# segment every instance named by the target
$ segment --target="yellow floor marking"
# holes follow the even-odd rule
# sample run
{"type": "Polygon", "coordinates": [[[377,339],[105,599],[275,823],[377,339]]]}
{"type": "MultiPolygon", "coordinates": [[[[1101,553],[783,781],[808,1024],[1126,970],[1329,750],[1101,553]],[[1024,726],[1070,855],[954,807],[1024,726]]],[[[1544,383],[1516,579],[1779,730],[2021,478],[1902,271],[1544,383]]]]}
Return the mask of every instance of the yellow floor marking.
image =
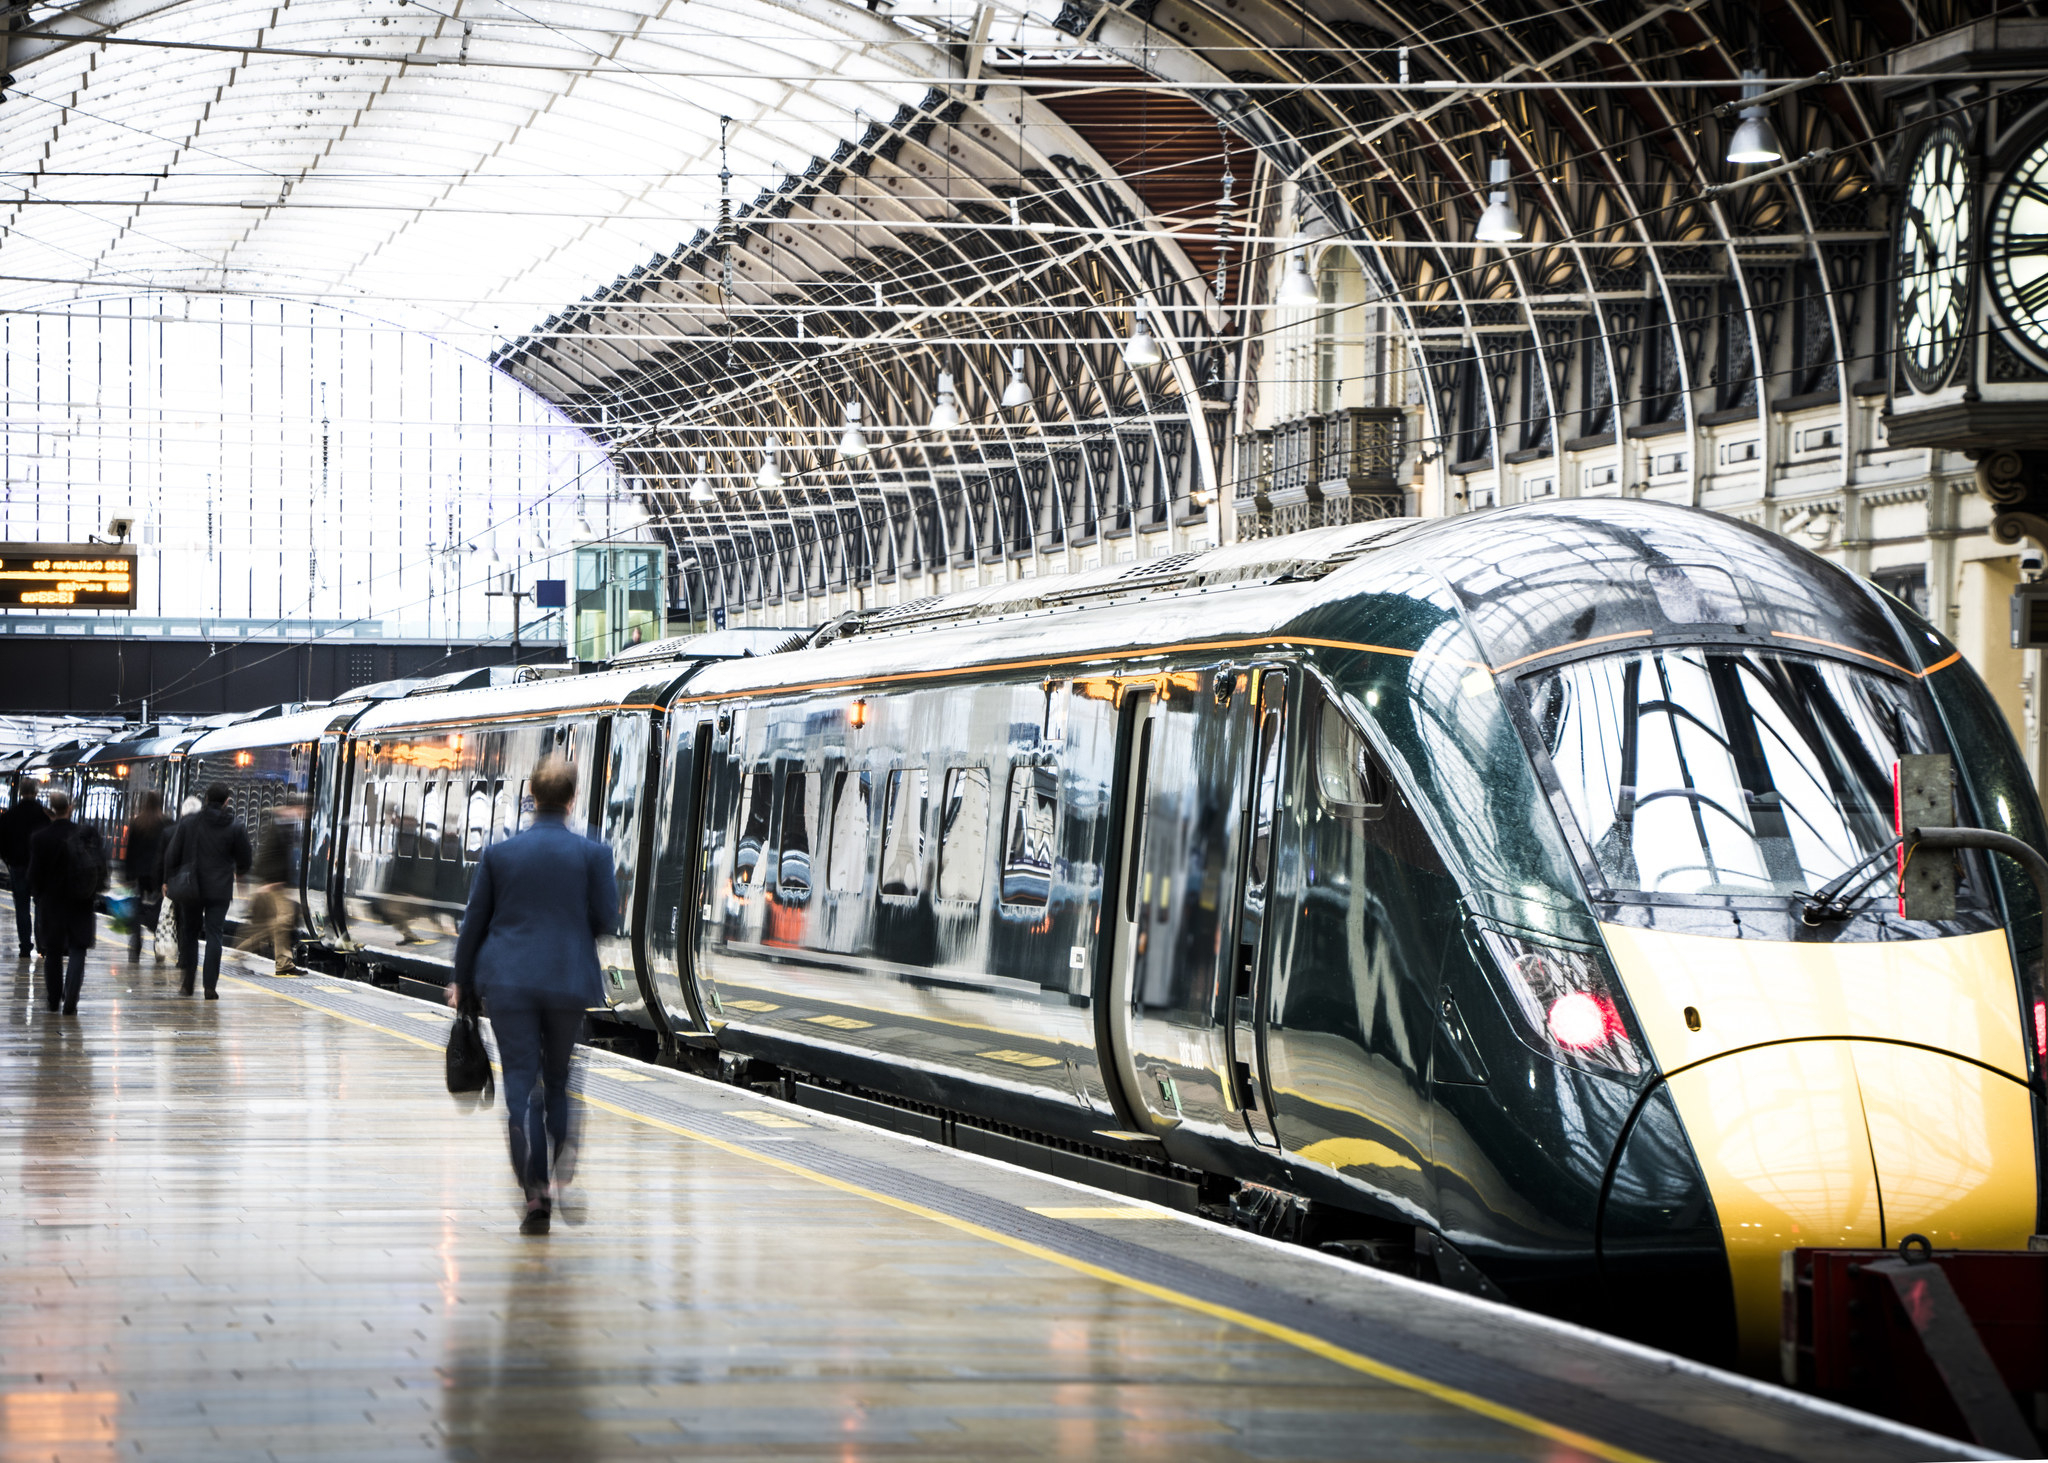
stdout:
{"type": "Polygon", "coordinates": [[[982,1058],[1025,1067],[1036,1068],[1059,1065],[1059,1059],[1051,1056],[1010,1049],[1001,1049],[977,1053],[982,1058]]]}
{"type": "Polygon", "coordinates": [[[814,1126],[777,1112],[762,1110],[738,1110],[725,1113],[726,1116],[735,1117],[763,1127],[782,1129],[804,1129],[814,1126]]]}
{"type": "Polygon", "coordinates": [[[624,1068],[607,1066],[591,1066],[586,1069],[591,1072],[609,1077],[616,1080],[628,1082],[651,1082],[657,1079],[647,1075],[624,1068]]]}
{"type": "Polygon", "coordinates": [[[356,992],[351,987],[331,985],[321,985],[314,988],[324,992],[335,994],[353,994],[356,992]]]}
{"type": "Polygon", "coordinates": [[[1065,1219],[1163,1219],[1171,1217],[1163,1212],[1123,1206],[1051,1206],[1047,1207],[1031,1206],[1030,1212],[1046,1217],[1065,1219]]]}
{"type": "MultiPolygon", "coordinates": [[[[1262,1334],[1346,1368],[1527,1433],[1577,1449],[1612,1463],[1654,1463],[1650,1458],[1470,1392],[1426,1378],[1279,1323],[1129,1276],[910,1201],[866,1188],[734,1141],[723,1140],[578,1092],[587,1105],[823,1186],[907,1213],[1076,1273],[1262,1334]]],[[[271,989],[230,977],[232,982],[306,1008],[437,1051],[440,1045],[271,989]]],[[[796,1121],[771,1113],[782,1124],[796,1121]]]]}
{"type": "Polygon", "coordinates": [[[409,1019],[437,1023],[450,1019],[436,1012],[406,1012],[405,1014],[409,1019]]]}
{"type": "Polygon", "coordinates": [[[865,1029],[871,1027],[874,1023],[839,1015],[827,1014],[802,1018],[806,1022],[843,1030],[865,1029]]]}
{"type": "Polygon", "coordinates": [[[733,1008],[758,1013],[765,1013],[781,1009],[779,1004],[756,1000],[733,1000],[722,1003],[733,1008]]]}

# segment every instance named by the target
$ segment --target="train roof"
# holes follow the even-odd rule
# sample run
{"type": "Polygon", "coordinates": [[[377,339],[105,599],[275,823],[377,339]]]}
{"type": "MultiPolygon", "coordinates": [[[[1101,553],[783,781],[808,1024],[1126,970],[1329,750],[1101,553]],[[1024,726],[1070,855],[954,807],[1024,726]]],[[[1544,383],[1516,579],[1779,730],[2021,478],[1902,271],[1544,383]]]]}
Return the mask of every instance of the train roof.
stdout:
{"type": "Polygon", "coordinates": [[[236,750],[285,746],[316,740],[322,733],[347,727],[369,703],[331,705],[322,703],[305,709],[244,719],[229,725],[211,728],[183,748],[187,757],[209,756],[236,750]]]}
{"type": "Polygon", "coordinates": [[[352,728],[357,735],[388,729],[470,724],[496,720],[514,720],[554,713],[662,708],[687,667],[663,663],[513,684],[442,692],[437,694],[381,701],[370,706],[352,728]]]}
{"type": "Polygon", "coordinates": [[[1598,499],[1529,506],[1450,519],[1387,520],[1231,545],[1221,550],[1019,582],[893,606],[829,626],[807,647],[768,657],[703,665],[690,676],[684,699],[909,680],[979,667],[1026,671],[1190,646],[1251,653],[1285,642],[1332,645],[1402,644],[1391,628],[1377,635],[1370,598],[1379,591],[1411,596],[1421,575],[1435,601],[1454,596],[1496,673],[1551,656],[1604,648],[1664,632],[1711,633],[1789,649],[1816,649],[1895,666],[1906,652],[1873,591],[1840,568],[1780,536],[1714,513],[1644,500],[1598,499]]]}

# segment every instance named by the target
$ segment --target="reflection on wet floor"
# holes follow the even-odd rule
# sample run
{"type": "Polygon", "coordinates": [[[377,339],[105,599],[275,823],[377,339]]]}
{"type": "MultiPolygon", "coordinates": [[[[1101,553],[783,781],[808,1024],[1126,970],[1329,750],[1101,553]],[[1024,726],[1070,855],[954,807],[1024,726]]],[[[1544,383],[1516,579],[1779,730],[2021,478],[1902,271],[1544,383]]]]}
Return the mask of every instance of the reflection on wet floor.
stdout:
{"type": "Polygon", "coordinates": [[[433,1030],[407,1041],[228,980],[217,1004],[178,997],[174,970],[109,961],[101,947],[76,1017],[45,1013],[30,965],[0,971],[11,997],[0,1039],[0,1120],[11,1130],[0,1161],[0,1456],[68,1459],[155,1456],[214,1459],[434,1455],[463,1459],[664,1457],[889,1458],[1351,1458],[1368,1428],[1376,1456],[1560,1456],[1556,1445],[1346,1369],[1277,1341],[606,1111],[592,1112],[580,1174],[590,1216],[543,1239],[522,1238],[501,1148],[501,1113],[462,1114],[443,1090],[433,1030]]]}

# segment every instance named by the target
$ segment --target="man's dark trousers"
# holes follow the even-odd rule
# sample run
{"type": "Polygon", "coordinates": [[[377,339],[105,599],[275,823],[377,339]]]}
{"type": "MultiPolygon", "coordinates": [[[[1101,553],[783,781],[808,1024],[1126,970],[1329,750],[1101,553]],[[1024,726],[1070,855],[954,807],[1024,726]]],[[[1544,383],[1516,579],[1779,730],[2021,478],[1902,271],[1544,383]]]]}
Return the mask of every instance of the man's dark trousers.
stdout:
{"type": "Polygon", "coordinates": [[[25,956],[33,952],[33,904],[29,889],[27,864],[10,865],[8,870],[15,911],[18,937],[18,950],[25,956]]]}
{"type": "Polygon", "coordinates": [[[220,969],[226,916],[231,900],[217,900],[177,905],[177,929],[179,945],[179,963],[184,991],[190,992],[199,963],[198,943],[203,931],[205,944],[204,990],[209,993],[216,990],[220,969]]]}
{"type": "Polygon", "coordinates": [[[44,968],[46,996],[49,1007],[54,1010],[62,1006],[75,1006],[80,995],[87,951],[82,947],[73,947],[65,954],[52,954],[44,957],[44,968]]]}
{"type": "Polygon", "coordinates": [[[557,997],[515,990],[489,997],[487,1007],[502,1066],[512,1165],[523,1188],[532,1196],[545,1192],[552,1167],[570,1140],[571,1107],[568,1084],[573,1049],[582,1029],[585,1012],[581,1005],[562,1005],[557,997]]]}

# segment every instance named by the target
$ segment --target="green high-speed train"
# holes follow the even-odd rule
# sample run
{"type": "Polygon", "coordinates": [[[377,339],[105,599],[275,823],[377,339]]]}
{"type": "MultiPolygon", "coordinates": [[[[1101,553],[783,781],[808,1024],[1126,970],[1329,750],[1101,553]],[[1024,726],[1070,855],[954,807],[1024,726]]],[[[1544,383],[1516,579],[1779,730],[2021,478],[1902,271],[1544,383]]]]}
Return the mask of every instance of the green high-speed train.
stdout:
{"type": "Polygon", "coordinates": [[[1891,864],[1893,766],[1906,754],[1953,757],[1957,821],[2048,847],[2038,800],[2010,734],[1975,671],[1910,609],[1786,540],[1719,516],[1641,501],[1583,500],[1460,518],[1355,525],[892,606],[810,632],[732,631],[656,647],[601,673],[336,705],[210,732],[177,754],[261,804],[286,785],[312,800],[305,935],[341,960],[439,977],[477,855],[526,816],[525,775],[552,750],[584,768],[579,817],[614,849],[627,908],[605,950],[611,1020],[681,1059],[948,1137],[1143,1179],[1208,1211],[1387,1264],[1418,1264],[1524,1304],[1713,1359],[1775,1369],[1785,1249],[1888,1246],[1917,1231],[1943,1247],[2022,1248],[2040,1226],[2043,1024],[2039,901],[2016,864],[1960,853],[1954,909],[1930,921],[1903,917],[1891,864]]]}

